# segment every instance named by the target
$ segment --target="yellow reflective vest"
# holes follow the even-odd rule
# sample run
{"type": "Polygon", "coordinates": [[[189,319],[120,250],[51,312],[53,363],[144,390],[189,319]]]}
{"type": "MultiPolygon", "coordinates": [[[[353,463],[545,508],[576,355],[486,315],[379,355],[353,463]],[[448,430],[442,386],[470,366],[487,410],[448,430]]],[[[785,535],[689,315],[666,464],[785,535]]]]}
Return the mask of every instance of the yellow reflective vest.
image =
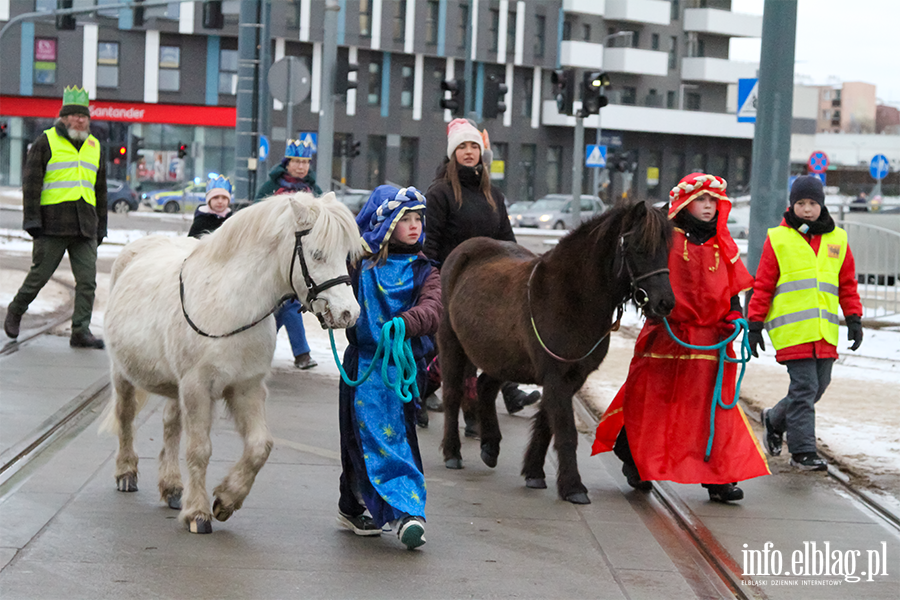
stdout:
{"type": "Polygon", "coordinates": [[[95,184],[100,163],[100,143],[93,135],[89,135],[78,151],[68,139],[59,135],[54,127],[44,131],[47,137],[52,154],[46,168],[40,200],[41,205],[51,205],[83,199],[92,206],[96,206],[95,184]]]}
{"type": "Polygon", "coordinates": [[[845,231],[837,227],[831,232],[821,236],[819,250],[816,254],[804,237],[792,227],[779,226],[768,230],[768,236],[779,266],[780,274],[769,310],[765,320],[765,327],[776,350],[823,339],[836,347],[838,340],[839,274],[847,252],[847,235],[845,231]]]}

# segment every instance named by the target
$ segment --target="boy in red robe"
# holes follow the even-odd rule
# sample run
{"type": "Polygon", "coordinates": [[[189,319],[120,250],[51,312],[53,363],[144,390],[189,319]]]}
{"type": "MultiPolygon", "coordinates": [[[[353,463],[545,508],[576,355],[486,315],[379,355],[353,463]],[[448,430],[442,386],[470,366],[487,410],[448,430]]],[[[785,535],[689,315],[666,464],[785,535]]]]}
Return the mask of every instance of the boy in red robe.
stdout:
{"type": "MultiPolygon", "coordinates": [[[[623,472],[632,488],[648,490],[652,479],[704,484],[712,501],[725,502],[743,499],[743,492],[736,482],[770,473],[765,458],[740,407],[716,409],[714,439],[708,462],[704,460],[708,443],[711,406],[718,367],[718,350],[692,350],[678,344],[668,333],[663,322],[648,319],[638,337],[627,380],[601,419],[593,447],[593,454],[613,450],[623,462],[623,472]]],[[[738,249],[726,226],[731,207],[724,178],[695,172],[685,177],[670,193],[669,219],[676,225],[668,264],[676,305],[667,319],[674,335],[687,344],[703,346],[715,345],[735,330],[731,321],[742,316],[738,293],[752,287],[753,281],[740,258],[738,249]]],[[[733,402],[737,364],[725,362],[721,398],[727,404],[733,402]]],[[[727,356],[735,356],[729,344],[727,356]]]]}

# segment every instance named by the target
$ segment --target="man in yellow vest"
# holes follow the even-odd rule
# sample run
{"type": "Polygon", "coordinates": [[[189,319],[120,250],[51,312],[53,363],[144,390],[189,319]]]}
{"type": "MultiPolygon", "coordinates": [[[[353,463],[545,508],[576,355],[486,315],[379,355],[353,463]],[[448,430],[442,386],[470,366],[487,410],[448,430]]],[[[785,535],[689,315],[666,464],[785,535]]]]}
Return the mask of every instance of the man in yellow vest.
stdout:
{"type": "Polygon", "coordinates": [[[89,133],[90,116],[87,90],[68,86],[64,91],[63,104],[56,124],[42,133],[29,148],[23,174],[23,228],[33,237],[33,253],[32,266],[17,294],[8,307],[4,324],[5,334],[14,339],[18,337],[21,319],[31,303],[56,270],[64,254],[68,253],[72,272],[76,283],[70,347],[103,349],[103,340],[92,335],[90,325],[95,293],[97,248],[107,234],[107,195],[105,162],[99,141],[89,133]]]}
{"type": "Polygon", "coordinates": [[[862,308],[858,292],[854,261],[844,230],[836,226],[824,204],[824,190],[821,181],[813,176],[801,176],[796,179],[790,190],[790,205],[780,226],[769,229],[757,270],[753,293],[748,307],[749,337],[753,355],[758,356],[757,348],[765,349],[762,332],[765,328],[776,351],[776,361],[786,365],[790,378],[788,395],[772,408],[762,410],[761,418],[764,429],[763,444],[769,454],[775,457],[781,453],[783,437],[787,432],[791,465],[802,470],[818,471],[827,469],[827,463],[816,453],[815,404],[822,396],[830,382],[833,362],[838,357],[839,321],[838,306],[844,315],[853,352],[860,346],[863,336],[861,320],[862,308]]]}

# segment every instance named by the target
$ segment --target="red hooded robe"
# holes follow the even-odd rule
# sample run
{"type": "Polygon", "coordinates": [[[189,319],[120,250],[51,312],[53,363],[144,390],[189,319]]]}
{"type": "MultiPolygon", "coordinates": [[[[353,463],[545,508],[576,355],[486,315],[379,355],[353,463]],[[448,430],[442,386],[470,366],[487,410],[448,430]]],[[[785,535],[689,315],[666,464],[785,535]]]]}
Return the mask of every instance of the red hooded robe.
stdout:
{"type": "MultiPolygon", "coordinates": [[[[626,381],[601,419],[593,447],[593,454],[612,450],[622,426],[626,428],[629,445],[641,478],[645,480],[664,480],[686,483],[726,484],[770,474],[763,453],[740,406],[728,410],[716,408],[714,441],[709,462],[704,462],[709,434],[710,411],[718,366],[718,350],[691,350],[680,345],[669,336],[662,321],[648,320],[640,332],[626,381]]],[[[718,199],[717,234],[701,246],[689,242],[683,230],[676,228],[669,258],[670,280],[677,304],[667,319],[674,334],[683,341],[693,345],[707,346],[716,344],[734,330],[726,321],[732,296],[752,287],[753,280],[740,259],[739,251],[726,226],[732,203],[725,193],[726,183],[722,178],[695,172],[685,178],[671,191],[670,219],[697,197],[708,194],[718,199]]],[[[733,403],[737,364],[725,362],[721,398],[725,404],[733,403]]],[[[735,356],[730,344],[727,356],[735,356]]]]}

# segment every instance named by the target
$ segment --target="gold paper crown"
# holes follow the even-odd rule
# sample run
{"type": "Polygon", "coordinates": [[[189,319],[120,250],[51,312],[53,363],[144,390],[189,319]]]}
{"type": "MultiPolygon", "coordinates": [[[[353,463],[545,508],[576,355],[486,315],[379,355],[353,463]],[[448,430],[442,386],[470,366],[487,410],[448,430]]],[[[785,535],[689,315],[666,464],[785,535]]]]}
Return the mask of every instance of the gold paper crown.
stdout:
{"type": "Polygon", "coordinates": [[[87,90],[74,86],[64,88],[63,99],[63,106],[70,105],[78,105],[88,107],[89,105],[89,98],[87,90]]]}

